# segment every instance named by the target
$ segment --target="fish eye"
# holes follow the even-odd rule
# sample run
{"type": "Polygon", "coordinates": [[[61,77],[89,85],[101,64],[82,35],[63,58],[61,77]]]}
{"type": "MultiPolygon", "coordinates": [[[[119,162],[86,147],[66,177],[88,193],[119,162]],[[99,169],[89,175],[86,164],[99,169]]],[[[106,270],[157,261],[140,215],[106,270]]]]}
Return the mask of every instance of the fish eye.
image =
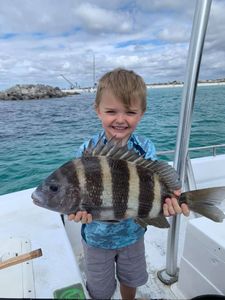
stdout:
{"type": "Polygon", "coordinates": [[[51,184],[49,187],[50,191],[55,192],[57,192],[59,190],[59,186],[55,184],[51,184]]]}

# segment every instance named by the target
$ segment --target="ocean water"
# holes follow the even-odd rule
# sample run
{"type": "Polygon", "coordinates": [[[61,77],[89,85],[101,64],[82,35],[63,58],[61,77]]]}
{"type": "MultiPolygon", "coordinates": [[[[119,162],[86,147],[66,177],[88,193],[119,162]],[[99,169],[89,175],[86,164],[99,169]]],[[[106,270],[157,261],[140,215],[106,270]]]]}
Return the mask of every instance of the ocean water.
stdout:
{"type": "MultiPolygon", "coordinates": [[[[101,129],[101,125],[95,114],[93,107],[94,97],[93,93],[62,98],[39,100],[9,101],[0,101],[0,195],[36,186],[49,174],[63,163],[72,158],[78,146],[88,138],[101,129]]],[[[172,88],[148,89],[148,108],[136,132],[152,139],[158,151],[174,149],[176,141],[177,128],[179,120],[179,112],[181,103],[182,87],[172,88]]],[[[225,86],[207,86],[198,88],[195,103],[190,142],[191,147],[212,145],[225,143],[225,86]]],[[[210,154],[202,151],[191,156],[200,156],[210,154]]],[[[171,160],[168,155],[161,158],[171,160]]]]}

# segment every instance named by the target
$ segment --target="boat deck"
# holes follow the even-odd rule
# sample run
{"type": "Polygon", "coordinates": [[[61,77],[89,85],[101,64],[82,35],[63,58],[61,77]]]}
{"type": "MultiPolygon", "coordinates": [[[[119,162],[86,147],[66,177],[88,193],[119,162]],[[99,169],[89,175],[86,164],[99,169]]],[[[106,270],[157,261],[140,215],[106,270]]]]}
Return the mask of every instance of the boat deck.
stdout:
{"type": "Polygon", "coordinates": [[[4,260],[18,254],[41,248],[44,255],[29,262],[31,266],[31,270],[26,271],[26,263],[20,264],[0,270],[0,298],[53,298],[54,291],[77,283],[82,282],[80,272],[63,224],[59,214],[38,207],[33,204],[30,196],[33,189],[26,190],[6,195],[0,197],[0,260],[4,260]]]}

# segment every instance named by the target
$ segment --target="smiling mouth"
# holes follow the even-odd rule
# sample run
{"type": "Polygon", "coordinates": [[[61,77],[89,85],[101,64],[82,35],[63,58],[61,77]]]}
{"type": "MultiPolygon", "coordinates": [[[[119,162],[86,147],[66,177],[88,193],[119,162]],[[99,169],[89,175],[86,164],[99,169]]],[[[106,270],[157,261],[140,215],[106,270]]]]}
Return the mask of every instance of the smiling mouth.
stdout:
{"type": "Polygon", "coordinates": [[[113,129],[118,130],[122,130],[120,131],[125,130],[129,127],[116,126],[112,126],[113,129]]]}

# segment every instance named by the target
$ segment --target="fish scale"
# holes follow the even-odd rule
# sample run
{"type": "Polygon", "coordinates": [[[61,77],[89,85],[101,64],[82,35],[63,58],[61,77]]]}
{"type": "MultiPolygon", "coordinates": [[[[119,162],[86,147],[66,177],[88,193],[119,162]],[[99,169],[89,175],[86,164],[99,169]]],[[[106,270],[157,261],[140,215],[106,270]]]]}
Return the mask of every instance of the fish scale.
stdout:
{"type": "Polygon", "coordinates": [[[116,160],[109,158],[108,161],[109,167],[110,165],[110,169],[112,180],[112,202],[114,213],[114,217],[117,219],[123,218],[127,210],[128,199],[129,193],[129,187],[130,181],[129,183],[130,175],[129,170],[127,164],[127,162],[122,160],[116,160]]]}
{"type": "Polygon", "coordinates": [[[99,160],[99,158],[95,157],[89,158],[91,157],[83,157],[82,156],[81,161],[82,162],[85,174],[85,180],[86,184],[85,187],[85,191],[83,191],[83,194],[86,194],[86,202],[87,200],[86,208],[88,208],[88,202],[97,207],[102,205],[102,197],[101,199],[102,192],[104,188],[102,182],[102,173],[101,166],[99,160]]]}

